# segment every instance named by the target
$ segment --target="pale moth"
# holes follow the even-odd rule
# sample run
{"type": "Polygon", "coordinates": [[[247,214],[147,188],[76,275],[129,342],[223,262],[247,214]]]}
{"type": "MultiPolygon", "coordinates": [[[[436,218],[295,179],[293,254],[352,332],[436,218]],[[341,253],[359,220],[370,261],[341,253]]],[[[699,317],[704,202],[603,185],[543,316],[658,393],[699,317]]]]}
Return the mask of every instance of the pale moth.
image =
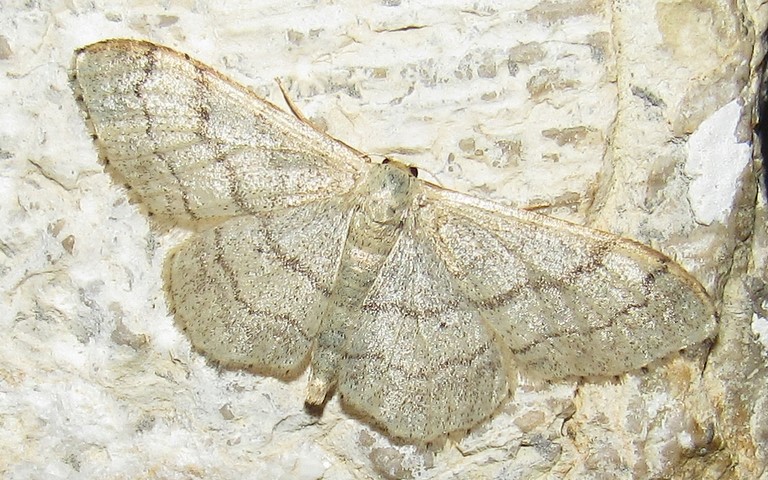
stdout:
{"type": "Polygon", "coordinates": [[[523,210],[513,209],[417,180],[415,170],[395,161],[377,163],[254,95],[251,91],[185,54],[144,41],[107,40],[76,50],[73,83],[106,166],[159,222],[193,229],[196,233],[170,253],[164,267],[168,304],[195,348],[217,364],[289,379],[311,366],[306,403],[320,406],[335,388],[345,406],[398,439],[422,443],[453,431],[469,429],[490,416],[513,389],[516,372],[549,380],[572,376],[611,376],[639,368],[670,353],[712,337],[717,329],[713,306],[701,284],[669,258],[634,241],[523,210]]]}

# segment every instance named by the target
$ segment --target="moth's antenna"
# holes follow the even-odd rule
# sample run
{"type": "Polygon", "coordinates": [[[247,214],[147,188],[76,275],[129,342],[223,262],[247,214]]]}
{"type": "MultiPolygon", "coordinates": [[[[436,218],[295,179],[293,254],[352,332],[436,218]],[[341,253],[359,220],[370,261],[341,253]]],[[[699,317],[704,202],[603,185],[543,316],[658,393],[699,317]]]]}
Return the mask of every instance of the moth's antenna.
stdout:
{"type": "Polygon", "coordinates": [[[285,101],[293,115],[297,117],[300,121],[306,124],[319,131],[319,129],[308,120],[298,108],[293,101],[289,95],[286,89],[283,85],[279,78],[274,79],[278,86],[285,101]]]}
{"type": "Polygon", "coordinates": [[[282,95],[292,114],[298,119],[318,132],[333,139],[333,140],[342,144],[360,156],[370,161],[370,157],[365,153],[328,134],[315,126],[311,121],[307,119],[295,104],[289,95],[279,78],[274,78],[280,90],[282,95]]]}

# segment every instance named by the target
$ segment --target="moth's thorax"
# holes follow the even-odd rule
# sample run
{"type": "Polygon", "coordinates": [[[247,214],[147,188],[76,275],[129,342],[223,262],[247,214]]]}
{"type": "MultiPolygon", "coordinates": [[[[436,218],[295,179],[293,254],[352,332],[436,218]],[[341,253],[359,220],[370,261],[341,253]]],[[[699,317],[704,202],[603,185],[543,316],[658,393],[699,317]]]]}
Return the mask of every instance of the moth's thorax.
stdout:
{"type": "Polygon", "coordinates": [[[380,225],[397,225],[401,224],[413,199],[416,188],[415,178],[407,166],[395,161],[372,166],[367,176],[363,181],[358,192],[360,201],[359,210],[370,221],[380,225]]]}

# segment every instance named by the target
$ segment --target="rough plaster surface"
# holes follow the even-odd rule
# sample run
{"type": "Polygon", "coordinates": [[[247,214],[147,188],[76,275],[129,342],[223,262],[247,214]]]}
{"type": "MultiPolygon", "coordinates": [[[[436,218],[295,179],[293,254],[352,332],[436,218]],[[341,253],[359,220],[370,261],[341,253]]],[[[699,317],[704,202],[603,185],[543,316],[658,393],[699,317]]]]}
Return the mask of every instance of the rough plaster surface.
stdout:
{"type": "Polygon", "coordinates": [[[756,42],[765,28],[765,5],[719,1],[444,1],[437,4],[404,0],[259,2],[97,2],[48,0],[0,4],[0,424],[0,475],[4,478],[532,478],[766,478],[766,349],[752,332],[765,322],[767,246],[765,192],[757,194],[750,128],[764,47],[756,42]],[[341,408],[334,398],[319,417],[303,411],[304,377],[289,383],[211,367],[191,349],[165,309],[160,274],[164,253],[184,234],[157,231],[101,169],[67,82],[73,49],[109,37],[146,38],[188,52],[280,103],[274,78],[280,78],[306,116],[333,135],[367,153],[395,157],[419,167],[425,176],[449,187],[506,203],[541,207],[541,211],[632,237],[672,255],[702,281],[721,307],[721,334],[711,350],[705,345],[620,377],[539,384],[522,379],[514,396],[494,418],[469,433],[427,446],[396,445],[341,408]]]}

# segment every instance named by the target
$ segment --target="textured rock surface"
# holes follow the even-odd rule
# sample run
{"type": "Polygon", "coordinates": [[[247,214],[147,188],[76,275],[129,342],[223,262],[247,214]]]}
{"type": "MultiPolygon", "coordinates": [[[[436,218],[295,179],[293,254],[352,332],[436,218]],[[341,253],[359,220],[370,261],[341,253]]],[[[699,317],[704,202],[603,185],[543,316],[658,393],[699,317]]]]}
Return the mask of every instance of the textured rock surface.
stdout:
{"type": "Polygon", "coordinates": [[[761,478],[766,465],[766,271],[767,255],[765,194],[756,180],[761,161],[752,161],[751,126],[765,48],[761,43],[767,8],[754,2],[604,2],[594,1],[474,2],[445,1],[439,8],[391,0],[375,2],[231,3],[226,8],[200,1],[162,8],[154,3],[12,2],[0,6],[0,204],[0,359],[0,472],[4,478],[239,478],[245,476],[299,478],[528,478],[535,475],[574,478],[761,478]],[[702,281],[721,307],[721,334],[707,357],[706,345],[622,377],[541,384],[522,379],[514,396],[493,419],[466,435],[424,447],[393,444],[331,401],[320,418],[303,411],[305,377],[291,383],[213,368],[194,352],[166,312],[160,277],[163,256],[182,234],[151,231],[148,221],[101,169],[66,79],[74,48],[108,37],[148,38],[194,55],[279,103],[274,77],[280,78],[307,117],[333,135],[363,151],[400,158],[448,187],[508,203],[542,207],[542,211],[634,238],[670,254],[702,281]]]}

